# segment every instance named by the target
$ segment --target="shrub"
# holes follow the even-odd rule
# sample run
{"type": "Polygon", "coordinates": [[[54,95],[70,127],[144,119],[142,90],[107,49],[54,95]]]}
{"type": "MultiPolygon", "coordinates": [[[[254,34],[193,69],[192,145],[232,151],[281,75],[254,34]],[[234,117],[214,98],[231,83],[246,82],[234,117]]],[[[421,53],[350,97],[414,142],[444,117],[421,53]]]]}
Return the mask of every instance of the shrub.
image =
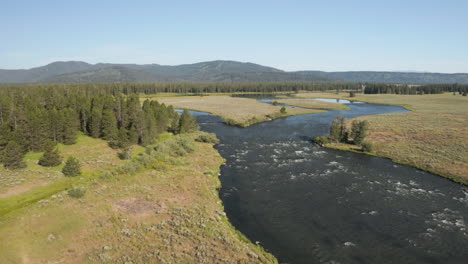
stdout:
{"type": "Polygon", "coordinates": [[[285,107],[283,107],[280,109],[280,113],[282,114],[286,114],[287,112],[285,107]]]}
{"type": "Polygon", "coordinates": [[[333,140],[328,136],[319,136],[314,138],[314,142],[319,145],[323,146],[332,142],[333,140]]]}
{"type": "Polygon", "coordinates": [[[76,158],[71,156],[67,160],[64,167],[63,166],[62,172],[65,176],[70,177],[72,177],[77,176],[81,174],[81,166],[79,162],[76,158]]]}
{"type": "Polygon", "coordinates": [[[132,151],[130,147],[125,147],[122,151],[118,153],[118,157],[122,160],[127,160],[131,159],[132,155],[132,151]]]}
{"type": "Polygon", "coordinates": [[[195,138],[195,141],[200,142],[215,144],[219,144],[219,140],[216,135],[217,134],[212,133],[202,132],[200,132],[198,136],[198,137],[195,138]]]}
{"type": "Polygon", "coordinates": [[[373,144],[371,142],[365,141],[361,143],[362,151],[367,152],[372,152],[373,150],[373,144]]]}
{"type": "Polygon", "coordinates": [[[87,190],[83,187],[74,187],[68,190],[68,195],[73,198],[81,198],[85,195],[86,191],[87,190]]]}
{"type": "Polygon", "coordinates": [[[274,101],[273,100],[272,105],[277,106],[278,105],[278,101],[274,101]]]}

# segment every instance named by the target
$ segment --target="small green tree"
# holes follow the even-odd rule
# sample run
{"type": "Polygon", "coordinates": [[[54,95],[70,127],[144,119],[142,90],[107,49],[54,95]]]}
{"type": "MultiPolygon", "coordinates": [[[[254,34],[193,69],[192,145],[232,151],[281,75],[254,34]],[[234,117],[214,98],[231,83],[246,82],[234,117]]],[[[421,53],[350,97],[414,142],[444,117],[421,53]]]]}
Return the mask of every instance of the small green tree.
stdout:
{"type": "Polygon", "coordinates": [[[183,114],[181,115],[179,123],[180,123],[179,128],[179,132],[180,134],[184,133],[188,133],[196,131],[200,128],[199,127],[196,121],[195,117],[192,116],[188,110],[184,110],[183,114]]]}
{"type": "Polygon", "coordinates": [[[282,114],[286,114],[287,112],[285,107],[283,107],[280,109],[280,113],[282,114]]]}
{"type": "Polygon", "coordinates": [[[349,96],[350,97],[355,97],[355,92],[354,91],[350,91],[349,96]]]}
{"type": "Polygon", "coordinates": [[[361,121],[353,120],[351,130],[350,136],[353,138],[355,144],[357,145],[361,145],[367,135],[368,129],[368,122],[365,120],[361,121]]]}
{"type": "Polygon", "coordinates": [[[344,116],[338,116],[333,122],[331,127],[330,130],[330,137],[337,142],[345,142],[347,141],[348,133],[345,124],[345,120],[346,120],[344,116]]]}
{"type": "Polygon", "coordinates": [[[24,154],[23,150],[19,144],[14,141],[9,141],[3,152],[2,157],[2,161],[5,168],[10,169],[17,169],[24,168],[27,166],[26,165],[23,160],[24,156],[24,154]]]}
{"type": "Polygon", "coordinates": [[[40,159],[39,160],[39,165],[46,167],[54,167],[60,165],[62,162],[62,157],[58,149],[54,146],[53,142],[49,140],[46,144],[46,148],[44,153],[40,159]]]}
{"type": "Polygon", "coordinates": [[[63,166],[62,172],[65,176],[70,177],[72,177],[77,176],[81,174],[81,166],[79,160],[72,156],[70,156],[67,160],[64,167],[63,166]]]}

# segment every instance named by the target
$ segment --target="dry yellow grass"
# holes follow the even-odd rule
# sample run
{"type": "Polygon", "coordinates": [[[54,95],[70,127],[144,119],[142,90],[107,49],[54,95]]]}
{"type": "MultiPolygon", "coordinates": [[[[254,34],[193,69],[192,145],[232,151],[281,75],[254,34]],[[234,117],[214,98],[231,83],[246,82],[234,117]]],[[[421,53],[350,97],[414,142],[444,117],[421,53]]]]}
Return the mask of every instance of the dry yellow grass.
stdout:
{"type": "Polygon", "coordinates": [[[221,117],[228,123],[236,125],[245,126],[283,116],[322,112],[321,110],[307,109],[287,108],[287,114],[283,115],[280,115],[280,111],[281,107],[258,102],[256,99],[239,98],[226,96],[188,96],[184,97],[180,96],[171,98],[159,97],[153,97],[158,101],[167,105],[172,105],[176,108],[181,108],[208,112],[221,117]]]}
{"type": "Polygon", "coordinates": [[[309,108],[320,109],[324,109],[343,110],[349,110],[349,107],[339,103],[326,102],[322,101],[307,99],[281,99],[283,100],[278,100],[278,102],[284,104],[294,106],[309,108]]]}
{"type": "Polygon", "coordinates": [[[375,144],[374,154],[381,156],[388,157],[398,162],[410,165],[468,184],[468,98],[458,95],[447,94],[431,95],[358,95],[353,98],[349,98],[347,94],[317,93],[300,93],[299,97],[320,98],[318,97],[329,98],[350,99],[381,104],[400,105],[412,110],[410,113],[398,114],[390,114],[359,117],[370,122],[370,132],[367,140],[375,144]]]}
{"type": "Polygon", "coordinates": [[[121,175],[116,178],[98,179],[87,185],[86,195],[80,199],[74,199],[62,193],[42,202],[0,219],[0,263],[179,263],[276,263],[275,259],[237,233],[224,215],[217,190],[220,185],[218,177],[219,167],[224,161],[210,144],[196,142],[196,151],[178,160],[177,164],[160,170],[147,169],[134,175],[121,175]]]}

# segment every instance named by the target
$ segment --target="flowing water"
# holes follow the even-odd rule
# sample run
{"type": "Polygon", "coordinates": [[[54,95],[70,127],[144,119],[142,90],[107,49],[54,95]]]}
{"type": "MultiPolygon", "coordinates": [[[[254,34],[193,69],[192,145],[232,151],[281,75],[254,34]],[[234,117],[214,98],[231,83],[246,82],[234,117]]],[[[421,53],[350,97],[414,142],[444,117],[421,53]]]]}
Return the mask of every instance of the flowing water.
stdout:
{"type": "Polygon", "coordinates": [[[217,134],[221,141],[217,149],[228,162],[222,168],[220,179],[222,183],[220,194],[225,206],[226,213],[232,224],[254,242],[258,242],[284,263],[468,263],[468,193],[466,187],[417,169],[396,164],[387,159],[323,148],[311,143],[311,138],[326,134],[333,119],[340,114],[350,118],[365,115],[407,112],[402,107],[355,103],[347,104],[352,110],[338,111],[289,117],[242,128],[227,126],[217,117],[207,114],[195,113],[202,129],[217,134]]]}

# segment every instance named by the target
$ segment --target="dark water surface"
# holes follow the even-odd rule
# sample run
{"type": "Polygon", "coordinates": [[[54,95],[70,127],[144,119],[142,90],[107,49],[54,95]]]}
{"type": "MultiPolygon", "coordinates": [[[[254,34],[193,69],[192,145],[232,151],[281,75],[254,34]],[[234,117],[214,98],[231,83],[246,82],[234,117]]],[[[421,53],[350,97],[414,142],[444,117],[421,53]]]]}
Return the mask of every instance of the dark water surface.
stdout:
{"type": "Polygon", "coordinates": [[[222,188],[220,192],[228,216],[233,225],[253,241],[257,241],[283,263],[468,263],[468,193],[464,191],[464,187],[437,176],[409,167],[396,164],[386,159],[323,148],[311,143],[310,139],[315,136],[327,134],[331,122],[339,114],[349,118],[365,115],[407,112],[401,107],[367,104],[349,104],[351,111],[331,111],[324,113],[289,117],[242,128],[227,126],[218,117],[200,113],[196,114],[202,129],[217,134],[221,141],[218,150],[227,161],[221,172],[222,188]]]}

